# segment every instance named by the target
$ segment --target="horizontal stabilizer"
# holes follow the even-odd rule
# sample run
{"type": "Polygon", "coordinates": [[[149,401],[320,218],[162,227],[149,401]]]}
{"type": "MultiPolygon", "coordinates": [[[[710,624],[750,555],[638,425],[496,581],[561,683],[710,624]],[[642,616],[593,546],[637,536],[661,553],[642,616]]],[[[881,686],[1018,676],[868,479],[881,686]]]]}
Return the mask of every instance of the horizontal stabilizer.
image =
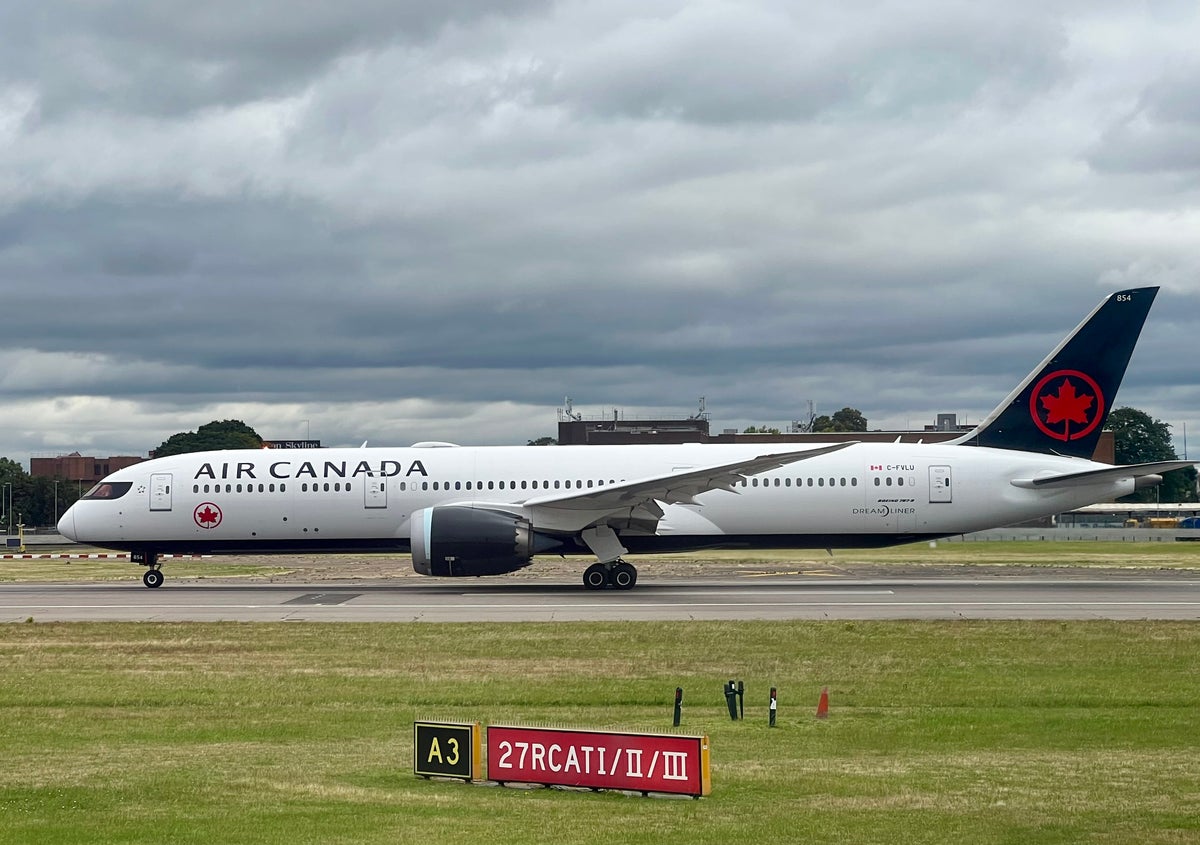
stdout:
{"type": "Polygon", "coordinates": [[[1102,469],[1052,475],[1027,479],[1018,479],[1011,482],[1015,486],[1027,489],[1048,489],[1078,487],[1116,481],[1127,478],[1135,479],[1193,466],[1196,462],[1184,460],[1174,460],[1130,465],[1116,466],[1102,469]]]}

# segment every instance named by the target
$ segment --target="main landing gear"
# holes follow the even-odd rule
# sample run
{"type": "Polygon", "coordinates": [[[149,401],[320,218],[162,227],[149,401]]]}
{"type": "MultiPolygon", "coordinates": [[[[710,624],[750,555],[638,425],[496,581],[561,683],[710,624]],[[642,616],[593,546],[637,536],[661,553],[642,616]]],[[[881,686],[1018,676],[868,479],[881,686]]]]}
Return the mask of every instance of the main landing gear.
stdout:
{"type": "Polygon", "coordinates": [[[131,561],[147,567],[142,579],[144,584],[148,588],[157,588],[161,586],[165,579],[161,569],[161,565],[158,561],[158,556],[156,552],[132,552],[131,561]]]}
{"type": "Polygon", "coordinates": [[[599,560],[587,568],[583,576],[584,587],[590,590],[599,590],[609,586],[619,590],[630,590],[637,582],[637,569],[619,557],[628,551],[621,543],[615,532],[610,526],[600,525],[582,531],[580,537],[599,560]]]}
{"type": "Polygon", "coordinates": [[[637,580],[637,569],[631,564],[619,559],[608,563],[594,563],[586,569],[583,575],[583,582],[586,589],[593,590],[599,590],[610,586],[615,589],[622,590],[632,589],[637,580]]]}

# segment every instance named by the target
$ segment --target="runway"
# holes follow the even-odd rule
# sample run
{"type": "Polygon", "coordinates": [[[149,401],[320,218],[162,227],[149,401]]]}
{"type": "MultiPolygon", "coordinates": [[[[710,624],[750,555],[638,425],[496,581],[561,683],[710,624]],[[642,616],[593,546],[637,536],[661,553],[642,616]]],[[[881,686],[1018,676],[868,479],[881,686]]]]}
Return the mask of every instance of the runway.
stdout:
{"type": "Polygon", "coordinates": [[[13,584],[0,586],[0,621],[170,621],[467,622],[490,621],[742,620],[1033,619],[1200,619],[1200,580],[1160,577],[1141,580],[1040,577],[971,579],[879,579],[831,580],[788,575],[762,578],[642,579],[634,590],[591,592],[574,583],[435,580],[418,579],[303,583],[221,582],[172,582],[150,591],[136,581],[117,584],[13,584]]]}

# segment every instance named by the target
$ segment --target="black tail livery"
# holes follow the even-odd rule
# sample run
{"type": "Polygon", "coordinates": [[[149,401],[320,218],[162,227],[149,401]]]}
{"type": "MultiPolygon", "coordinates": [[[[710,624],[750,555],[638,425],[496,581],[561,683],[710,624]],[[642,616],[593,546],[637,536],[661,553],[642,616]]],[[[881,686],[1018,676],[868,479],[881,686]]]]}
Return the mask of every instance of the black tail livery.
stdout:
{"type": "Polygon", "coordinates": [[[1115,292],[1102,301],[1083,321],[979,426],[955,442],[967,445],[1056,454],[1091,459],[1158,287],[1148,287],[1115,292]]]}

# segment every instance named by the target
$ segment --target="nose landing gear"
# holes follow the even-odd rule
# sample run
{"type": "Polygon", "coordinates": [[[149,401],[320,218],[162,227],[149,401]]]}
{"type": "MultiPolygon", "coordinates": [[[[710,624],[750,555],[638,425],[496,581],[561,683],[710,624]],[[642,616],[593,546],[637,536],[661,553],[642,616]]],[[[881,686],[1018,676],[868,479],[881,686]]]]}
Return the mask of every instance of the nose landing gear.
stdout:
{"type": "Polygon", "coordinates": [[[144,585],[148,588],[156,588],[161,586],[165,579],[161,569],[161,565],[158,561],[158,554],[154,552],[132,552],[130,560],[148,568],[142,578],[144,585]]]}

